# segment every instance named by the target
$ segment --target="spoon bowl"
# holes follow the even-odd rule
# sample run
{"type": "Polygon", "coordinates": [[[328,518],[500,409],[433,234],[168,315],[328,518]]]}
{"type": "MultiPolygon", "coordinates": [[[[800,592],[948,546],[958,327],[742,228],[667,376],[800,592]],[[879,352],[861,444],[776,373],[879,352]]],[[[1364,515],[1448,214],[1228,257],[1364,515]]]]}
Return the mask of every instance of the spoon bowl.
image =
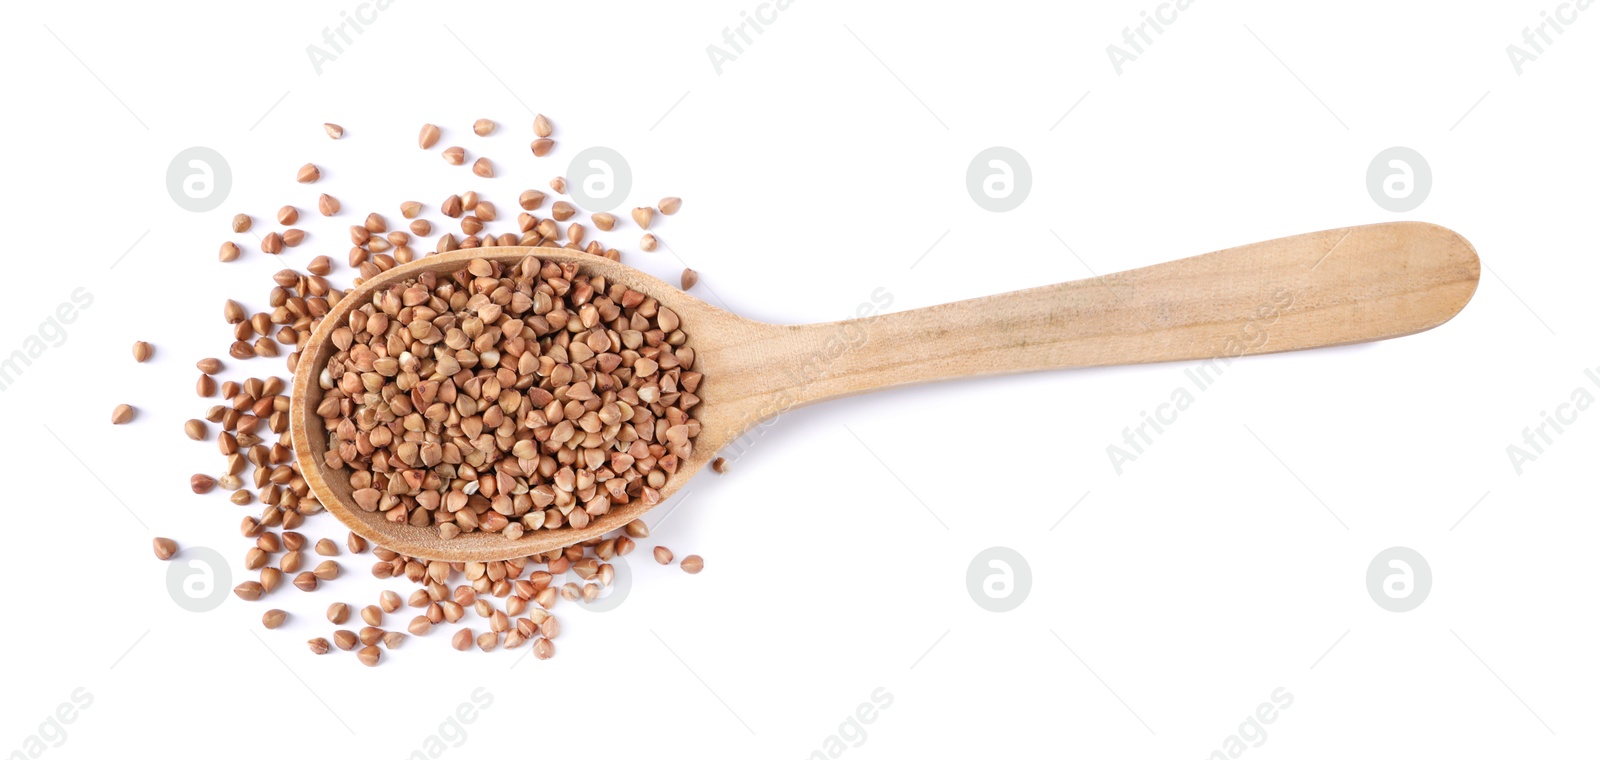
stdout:
{"type": "Polygon", "coordinates": [[[749,320],[718,309],[657,278],[609,259],[558,248],[503,247],[462,250],[429,256],[382,273],[351,290],[323,319],[298,361],[291,407],[291,438],[304,477],[317,499],[358,536],[407,556],[455,562],[509,559],[565,547],[617,529],[649,511],[642,499],[616,505],[584,527],[531,531],[516,539],[477,530],[444,540],[435,528],[389,522],[381,512],[367,512],[355,505],[347,471],[326,467],[327,433],[315,411],[324,394],[318,378],[334,350],[330,333],[373,294],[427,271],[450,273],[479,258],[514,264],[526,257],[577,263],[582,271],[645,293],[676,312],[695,352],[695,369],[704,375],[693,416],[702,424],[691,455],[659,490],[664,501],[724,450],[741,449],[754,426],[808,403],[895,386],[954,378],[1062,368],[1188,360],[1210,360],[1394,338],[1430,329],[1447,321],[1465,306],[1478,286],[1479,260],[1470,242],[1446,228],[1424,223],[1400,222],[1329,230],[1238,247],[1110,275],[919,309],[814,325],[780,326],[749,320]]]}

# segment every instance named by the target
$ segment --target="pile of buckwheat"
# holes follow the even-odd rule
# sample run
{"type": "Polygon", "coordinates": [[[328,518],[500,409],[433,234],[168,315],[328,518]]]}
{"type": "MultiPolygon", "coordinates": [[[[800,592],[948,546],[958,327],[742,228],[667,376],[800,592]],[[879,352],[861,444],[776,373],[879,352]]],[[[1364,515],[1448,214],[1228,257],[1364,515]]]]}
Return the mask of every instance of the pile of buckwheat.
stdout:
{"type": "MultiPolygon", "coordinates": [[[[318,379],[325,392],[316,412],[327,433],[326,467],[347,472],[358,507],[419,526],[434,526],[445,539],[470,531],[495,531],[513,539],[533,531],[578,527],[635,498],[655,505],[666,480],[691,453],[700,424],[692,415],[702,377],[677,315],[643,293],[562,264],[529,256],[512,266],[478,258],[451,274],[426,273],[378,291],[332,332],[335,351],[318,379]]],[[[343,574],[338,556],[372,553],[375,578],[404,578],[417,587],[405,596],[386,589],[372,605],[329,604],[324,615],[335,630],[306,642],[314,654],[351,649],[369,667],[413,636],[429,636],[435,627],[458,626],[448,637],[456,650],[530,647],[539,660],[554,656],[558,602],[587,603],[601,597],[616,577],[612,562],[650,534],[643,521],[563,549],[505,561],[452,563],[403,556],[348,532],[342,545],[329,537],[313,541],[298,530],[311,518],[333,526],[303,477],[288,436],[291,387],[274,375],[219,381],[223,360],[198,360],[197,396],[221,401],[182,427],[192,441],[214,439],[225,462],[219,474],[194,474],[189,485],[196,495],[223,488],[234,505],[262,508],[241,518],[240,533],[250,542],[242,564],[258,576],[232,589],[239,599],[254,601],[318,589],[343,574]]],[[[222,308],[233,335],[228,355],[241,363],[284,353],[291,378],[314,330],[347,293],[329,283],[334,259],[318,254],[300,272],[287,268],[274,275],[266,312],[251,313],[231,299],[222,308]]],[[[488,227],[500,218],[494,203],[471,191],[446,196],[436,211],[458,223],[462,236],[446,231],[437,237],[436,252],[497,246],[560,247],[617,260],[621,253],[590,238],[572,203],[556,199],[541,219],[546,192],[530,189],[518,196],[517,232],[493,233],[488,227]]],[[[398,203],[406,228],[391,230],[381,213],[371,212],[349,230],[354,285],[419,257],[412,240],[434,234],[421,201],[398,203]]],[[[260,252],[274,256],[306,243],[298,206],[285,205],[274,214],[279,228],[258,236],[260,252]]],[[[640,250],[654,251],[660,242],[648,230],[657,214],[675,215],[682,201],[670,197],[630,214],[641,230],[640,250]]],[[[533,156],[551,153],[553,125],[541,114],[533,122],[533,156]]],[[[339,199],[321,192],[313,205],[326,218],[344,213],[339,199]]],[[[588,220],[600,232],[617,231],[620,221],[610,213],[593,213],[588,220]]],[[[179,544],[165,537],[152,541],[159,560],[180,556],[179,544]]],[[[418,136],[421,150],[433,149],[444,131],[428,123],[418,136]]],[[[279,628],[291,614],[273,607],[261,616],[264,628],[279,628]]],[[[231,239],[220,246],[219,261],[234,262],[245,254],[231,239]]],[[[494,162],[479,156],[470,166],[477,177],[495,177],[494,162]]],[[[295,176],[304,185],[320,181],[321,168],[306,163],[295,176]]],[[[466,165],[466,150],[452,145],[440,153],[451,165],[466,165]]],[[[240,213],[230,221],[234,233],[249,233],[258,222],[240,213]]],[[[123,403],[112,412],[114,425],[132,421],[138,410],[123,403]]],[[[678,563],[691,575],[704,568],[701,557],[689,554],[678,563]]],[[[142,340],[133,346],[134,361],[146,362],[155,348],[142,340]]],[[[670,549],[656,545],[652,555],[663,566],[675,559],[670,549]]],[[[482,137],[499,126],[482,118],[471,129],[482,137]]],[[[681,286],[692,288],[699,275],[685,268],[681,286]]],[[[343,127],[325,124],[329,138],[344,139],[343,127]]],[[[555,176],[548,187],[564,195],[566,179],[555,176]]]]}
{"type": "Polygon", "coordinates": [[[691,451],[700,423],[691,417],[701,379],[677,315],[647,294],[579,271],[578,265],[526,257],[513,267],[478,258],[446,278],[428,272],[382,291],[356,309],[331,334],[335,349],[319,379],[327,390],[316,411],[328,431],[327,466],[348,470],[354,499],[361,509],[418,526],[435,526],[444,540],[478,529],[516,539],[528,531],[584,526],[616,505],[639,499],[652,506],[662,501],[659,490],[691,451]]]}

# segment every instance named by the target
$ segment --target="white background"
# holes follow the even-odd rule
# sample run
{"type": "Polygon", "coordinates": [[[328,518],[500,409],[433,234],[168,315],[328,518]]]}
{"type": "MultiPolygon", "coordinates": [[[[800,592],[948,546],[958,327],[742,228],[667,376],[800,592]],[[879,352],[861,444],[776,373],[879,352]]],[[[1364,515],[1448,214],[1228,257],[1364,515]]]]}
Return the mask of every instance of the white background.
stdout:
{"type": "MultiPolygon", "coordinates": [[[[13,4],[0,31],[5,60],[8,271],[0,354],[13,352],[79,286],[94,303],[1,397],[8,515],[0,556],[8,581],[0,752],[18,752],[77,687],[94,696],[45,756],[409,756],[480,686],[495,700],[444,755],[807,757],[880,686],[894,697],[845,757],[984,756],[1207,757],[1279,686],[1295,696],[1249,757],[1576,756],[1596,749],[1594,465],[1600,414],[1587,412],[1519,476],[1505,452],[1600,366],[1594,304],[1595,88],[1600,9],[1590,9],[1519,77],[1504,51],[1555,2],[1295,4],[1198,0],[1119,76],[1105,53],[1154,3],[928,5],[797,0],[718,75],[705,50],[757,3],[459,4],[398,0],[318,76],[305,52],[355,4],[13,4]],[[685,262],[703,273],[698,295],[749,317],[790,324],[844,318],[881,286],[900,310],[1128,269],[1237,244],[1359,223],[1418,218],[1460,230],[1483,256],[1483,283],[1465,312],[1437,330],[1387,343],[1241,360],[1120,476],[1105,449],[1185,381],[1181,364],[1062,372],[938,385],[830,403],[789,414],[724,477],[707,473],[650,518],[657,542],[708,561],[696,578],[635,553],[627,603],[604,615],[564,607],[555,660],[449,650],[446,631],[410,641],[371,670],[343,651],[313,658],[302,642],[328,634],[326,603],[372,604],[379,589],[364,557],[340,557],[349,573],[311,596],[286,586],[269,600],[191,614],[174,604],[148,542],[156,534],[221,551],[242,581],[241,507],[188,493],[187,475],[218,468],[214,445],[189,443],[179,428],[214,402],[193,396],[196,358],[226,353],[225,297],[262,307],[272,272],[326,252],[344,266],[343,226],[413,198],[429,205],[470,187],[507,209],[592,144],[620,151],[635,173],[628,208],[678,194],[685,207],[656,230],[669,249],[640,254],[633,233],[607,235],[631,263],[673,281],[685,262]],[[1432,195],[1407,215],[1381,210],[1364,187],[1368,161],[1395,144],[1417,149],[1433,167],[1432,195]],[[1032,194],[1011,213],[984,212],[965,191],[967,162],[994,144],[1019,150],[1033,170],[1032,194]],[[234,173],[228,201],[208,214],[181,210],[164,188],[168,161],[191,145],[220,151],[234,173]],[[1411,613],[1381,610],[1364,587],[1368,562],[1392,545],[1420,551],[1435,576],[1431,596],[1411,613]],[[1031,566],[1032,594],[1012,613],[980,610],[966,591],[967,563],[989,546],[1013,547],[1031,566]],[[283,203],[301,206],[308,242],[275,261],[227,227],[232,213],[251,212],[264,232],[283,203]],[[501,169],[487,182],[414,147],[423,121],[501,169]],[[539,161],[527,152],[533,110],[555,120],[558,151],[539,161]],[[319,191],[340,196],[346,213],[329,221],[309,213],[319,191]],[[263,631],[258,616],[271,605],[291,611],[285,629],[263,631]],[[294,169],[310,160],[324,167],[322,184],[297,186],[294,169]],[[214,252],[228,238],[247,250],[236,264],[218,264],[214,252]],[[139,338],[157,344],[154,360],[135,366],[128,347],[139,338]],[[140,407],[133,425],[108,424],[115,403],[140,407]],[[502,124],[490,139],[469,133],[479,116],[502,124]],[[344,124],[345,140],[327,140],[321,122],[344,124]]],[[[319,516],[303,532],[343,538],[334,519],[319,516]]]]}

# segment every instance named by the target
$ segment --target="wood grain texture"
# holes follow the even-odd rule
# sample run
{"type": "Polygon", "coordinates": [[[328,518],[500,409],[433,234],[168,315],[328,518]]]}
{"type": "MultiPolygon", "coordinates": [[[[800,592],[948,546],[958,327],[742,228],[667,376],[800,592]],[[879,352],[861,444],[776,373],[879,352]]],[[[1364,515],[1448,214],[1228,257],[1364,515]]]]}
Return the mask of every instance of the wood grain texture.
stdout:
{"type": "Polygon", "coordinates": [[[695,454],[661,490],[671,495],[729,444],[763,421],[804,404],[890,387],[946,379],[1063,368],[1233,357],[1401,337],[1438,326],[1460,312],[1475,291],[1480,271],[1476,252],[1466,240],[1448,229],[1424,223],[1392,223],[1325,231],[1248,245],[1101,277],[857,320],[802,326],[776,326],[737,317],[620,263],[561,249],[489,248],[431,256],[385,273],[353,290],[325,319],[299,362],[292,408],[292,437],[307,480],[322,503],[359,535],[406,555],[457,561],[510,558],[564,546],[616,529],[647,511],[641,501],[616,507],[581,530],[534,531],[517,540],[477,532],[442,541],[433,529],[393,524],[353,506],[344,472],[323,472],[324,433],[309,413],[322,397],[316,378],[329,354],[328,332],[375,291],[426,270],[451,271],[477,256],[513,262],[527,255],[579,262],[586,271],[649,293],[678,313],[704,375],[695,454]]]}

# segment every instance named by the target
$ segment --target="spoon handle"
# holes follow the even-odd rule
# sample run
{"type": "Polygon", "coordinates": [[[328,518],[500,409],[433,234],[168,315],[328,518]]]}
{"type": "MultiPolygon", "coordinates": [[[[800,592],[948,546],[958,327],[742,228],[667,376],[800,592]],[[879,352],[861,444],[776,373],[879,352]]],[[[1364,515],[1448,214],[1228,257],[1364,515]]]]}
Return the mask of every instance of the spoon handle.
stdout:
{"type": "Polygon", "coordinates": [[[1395,338],[1437,327],[1461,311],[1476,289],[1480,267],[1471,243],[1449,229],[1425,223],[1399,222],[1330,230],[1252,244],[1115,274],[920,309],[834,323],[778,328],[767,357],[769,371],[782,378],[769,390],[784,397],[786,407],[898,385],[964,377],[1074,367],[1217,359],[1395,338]]]}

